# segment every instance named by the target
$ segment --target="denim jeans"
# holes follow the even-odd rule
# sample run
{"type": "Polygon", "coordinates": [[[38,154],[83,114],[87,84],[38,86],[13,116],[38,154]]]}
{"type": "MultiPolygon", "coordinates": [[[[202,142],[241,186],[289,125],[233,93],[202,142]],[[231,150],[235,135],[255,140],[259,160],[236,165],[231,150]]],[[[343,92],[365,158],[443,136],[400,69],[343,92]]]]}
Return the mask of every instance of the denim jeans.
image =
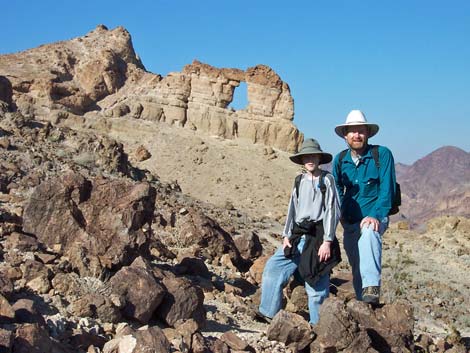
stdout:
{"type": "Polygon", "coordinates": [[[352,269],[353,279],[353,284],[357,300],[362,300],[362,289],[371,286],[381,286],[381,272],[382,266],[381,262],[382,254],[382,237],[388,226],[388,216],[380,221],[378,232],[374,231],[371,225],[360,228],[360,222],[353,224],[343,224],[344,232],[343,245],[352,269]]]}
{"type": "MultiPolygon", "coordinates": [[[[281,246],[267,262],[263,272],[261,288],[261,302],[259,308],[260,313],[271,318],[282,308],[283,290],[289,279],[294,273],[298,266],[300,259],[300,254],[305,242],[303,237],[298,245],[298,252],[291,258],[286,258],[281,246]]],[[[319,312],[320,306],[329,294],[329,274],[322,275],[317,283],[312,287],[305,281],[305,286],[307,294],[310,319],[310,324],[316,324],[319,319],[319,312]]]]}

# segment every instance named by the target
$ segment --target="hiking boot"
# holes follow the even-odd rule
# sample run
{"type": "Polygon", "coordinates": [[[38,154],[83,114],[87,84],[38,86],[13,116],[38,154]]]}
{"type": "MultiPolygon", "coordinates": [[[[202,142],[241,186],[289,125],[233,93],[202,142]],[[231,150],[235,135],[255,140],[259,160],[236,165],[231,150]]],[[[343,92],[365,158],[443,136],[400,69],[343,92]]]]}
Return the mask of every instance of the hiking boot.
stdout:
{"type": "Polygon", "coordinates": [[[272,320],[272,318],[270,318],[264,315],[257,310],[256,312],[255,310],[255,318],[257,321],[265,323],[270,324],[272,320]]]}
{"type": "Polygon", "coordinates": [[[368,287],[365,287],[362,292],[362,300],[367,303],[372,304],[379,304],[380,292],[380,287],[378,286],[372,286],[368,287]]]}

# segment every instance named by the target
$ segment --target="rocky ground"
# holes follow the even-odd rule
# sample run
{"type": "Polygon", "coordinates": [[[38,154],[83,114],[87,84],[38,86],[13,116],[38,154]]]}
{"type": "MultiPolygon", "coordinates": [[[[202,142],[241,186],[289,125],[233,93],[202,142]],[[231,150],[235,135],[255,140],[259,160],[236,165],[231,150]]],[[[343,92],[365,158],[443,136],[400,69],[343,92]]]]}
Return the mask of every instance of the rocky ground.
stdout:
{"type": "Polygon", "coordinates": [[[407,222],[394,222],[384,237],[382,304],[374,308],[353,299],[350,274],[345,255],[332,275],[331,296],[323,305],[319,324],[312,328],[307,321],[305,289],[293,279],[285,289],[285,308],[268,324],[255,320],[263,265],[278,245],[293,178],[299,170],[282,150],[294,150],[302,136],[292,123],[294,103],[287,86],[275,72],[262,64],[247,70],[219,69],[197,62],[164,78],[146,71],[133,50],[129,33],[122,28],[109,31],[102,25],[85,36],[12,55],[0,56],[0,352],[81,352],[94,353],[187,352],[191,353],[271,352],[467,352],[470,346],[469,296],[470,282],[470,225],[467,217],[441,217],[429,221],[424,232],[411,231],[407,222]],[[247,82],[250,100],[247,110],[235,111],[227,108],[239,82],[247,82]]]}
{"type": "MultiPolygon", "coordinates": [[[[289,154],[260,145],[207,137],[166,125],[155,125],[140,121],[126,122],[116,121],[110,125],[109,135],[125,144],[129,151],[136,151],[140,145],[150,152],[151,158],[140,162],[135,154],[130,153],[130,158],[137,166],[156,172],[168,182],[176,180],[184,192],[198,199],[223,208],[235,208],[240,214],[249,215],[262,221],[259,227],[264,228],[268,224],[268,231],[255,230],[266,243],[265,247],[278,244],[293,175],[299,172],[298,168],[287,159],[289,154]],[[192,170],[187,170],[189,164],[192,170]]],[[[426,233],[409,230],[406,222],[394,221],[384,239],[384,289],[383,298],[385,302],[392,302],[398,299],[406,300],[413,304],[418,315],[416,326],[418,332],[426,332],[443,337],[455,327],[470,336],[469,312],[467,299],[470,287],[467,273],[470,265],[470,226],[467,218],[444,217],[429,222],[426,233]]],[[[344,274],[339,272],[338,277],[344,278],[344,274]]],[[[230,227],[232,220],[225,225],[230,227]]],[[[341,239],[341,230],[337,232],[341,239]]],[[[348,270],[346,263],[343,270],[348,270]]]]}
{"type": "Polygon", "coordinates": [[[321,351],[327,347],[349,352],[398,351],[465,351],[469,344],[469,307],[470,227],[467,219],[452,217],[440,218],[430,222],[426,234],[407,230],[404,223],[394,224],[385,236],[383,306],[374,310],[352,299],[349,270],[345,260],[333,274],[332,298],[325,304],[320,323],[313,330],[305,320],[306,298],[302,287],[292,281],[286,289],[286,308],[269,325],[255,320],[263,263],[279,243],[284,208],[290,189],[289,174],[295,174],[296,168],[282,159],[287,155],[267,148],[180,134],[162,128],[130,129],[124,135],[123,125],[110,126],[106,137],[91,130],[56,126],[31,120],[17,113],[3,112],[1,122],[1,264],[0,343],[5,351],[98,352],[142,352],[150,347],[159,352],[230,352],[245,351],[268,352],[321,351]],[[202,172],[208,185],[221,178],[219,193],[203,194],[202,172]],[[279,203],[269,206],[262,201],[271,187],[279,196],[279,203]],[[159,164],[167,179],[156,176],[159,164]],[[173,174],[169,166],[172,158],[176,161],[173,174]],[[181,172],[185,166],[193,166],[188,173],[181,172]],[[341,340],[330,341],[339,333],[341,340]],[[249,174],[241,166],[251,167],[249,174]]]}

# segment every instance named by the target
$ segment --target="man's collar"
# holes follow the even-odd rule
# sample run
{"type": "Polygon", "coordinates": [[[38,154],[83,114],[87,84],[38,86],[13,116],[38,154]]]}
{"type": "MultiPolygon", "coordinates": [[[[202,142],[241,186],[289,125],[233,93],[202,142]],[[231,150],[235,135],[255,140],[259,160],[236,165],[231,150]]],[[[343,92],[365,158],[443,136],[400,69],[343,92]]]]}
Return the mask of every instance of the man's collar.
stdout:
{"type": "MultiPolygon", "coordinates": [[[[361,159],[368,157],[372,158],[371,149],[371,145],[369,144],[367,144],[366,148],[365,148],[363,153],[361,155],[358,155],[358,157],[360,156],[361,159]]],[[[349,154],[352,160],[352,150],[350,147],[349,152],[349,154]]]]}

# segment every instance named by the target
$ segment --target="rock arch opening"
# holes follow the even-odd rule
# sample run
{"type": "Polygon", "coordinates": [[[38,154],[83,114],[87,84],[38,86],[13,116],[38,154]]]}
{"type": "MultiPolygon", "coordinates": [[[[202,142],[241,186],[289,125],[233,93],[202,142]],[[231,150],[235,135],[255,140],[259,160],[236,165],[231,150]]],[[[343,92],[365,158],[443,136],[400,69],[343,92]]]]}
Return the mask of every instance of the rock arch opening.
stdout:
{"type": "Polygon", "coordinates": [[[242,110],[247,108],[248,104],[248,95],[247,86],[246,82],[241,81],[239,86],[235,88],[233,95],[233,99],[229,106],[235,110],[242,110]]]}

